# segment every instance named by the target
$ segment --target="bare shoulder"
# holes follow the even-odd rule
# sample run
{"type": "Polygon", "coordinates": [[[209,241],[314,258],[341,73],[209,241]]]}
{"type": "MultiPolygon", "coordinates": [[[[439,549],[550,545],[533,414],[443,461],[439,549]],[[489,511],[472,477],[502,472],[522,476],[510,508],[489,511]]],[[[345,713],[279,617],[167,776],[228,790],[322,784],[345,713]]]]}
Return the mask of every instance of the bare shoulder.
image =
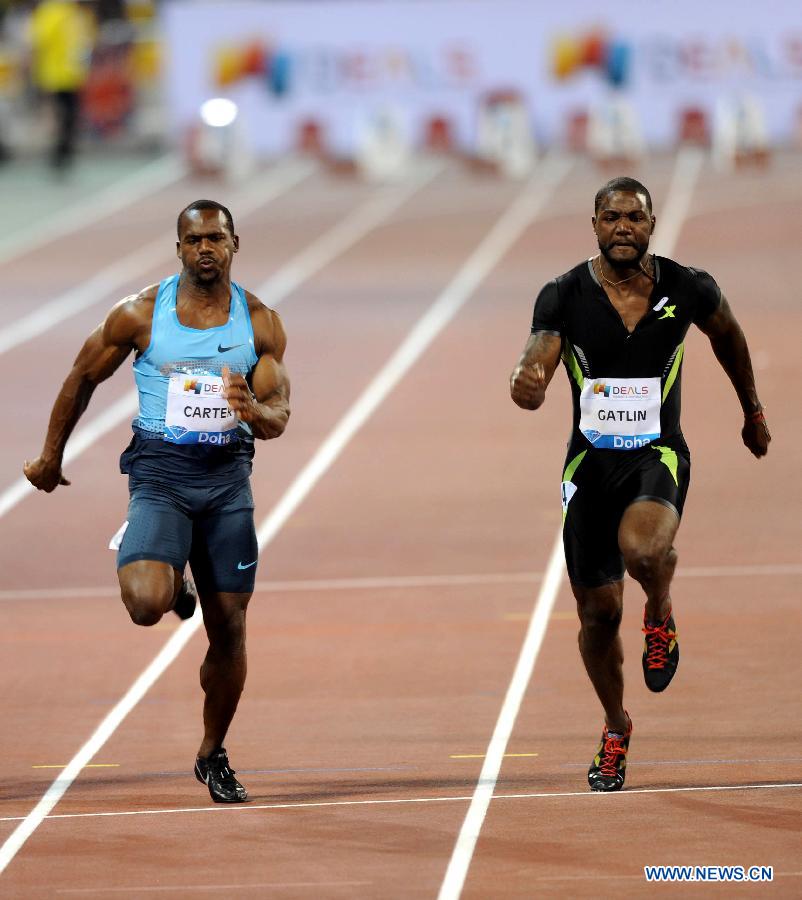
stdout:
{"type": "Polygon", "coordinates": [[[158,290],[158,284],[150,285],[139,292],[123,298],[114,305],[107,316],[103,327],[104,335],[110,344],[126,344],[139,345],[142,334],[149,333],[152,323],[155,301],[158,290]]]}
{"type": "Polygon", "coordinates": [[[286,347],[286,336],[281,319],[277,312],[268,307],[252,293],[245,291],[253,329],[257,355],[269,354],[281,361],[286,347]]]}

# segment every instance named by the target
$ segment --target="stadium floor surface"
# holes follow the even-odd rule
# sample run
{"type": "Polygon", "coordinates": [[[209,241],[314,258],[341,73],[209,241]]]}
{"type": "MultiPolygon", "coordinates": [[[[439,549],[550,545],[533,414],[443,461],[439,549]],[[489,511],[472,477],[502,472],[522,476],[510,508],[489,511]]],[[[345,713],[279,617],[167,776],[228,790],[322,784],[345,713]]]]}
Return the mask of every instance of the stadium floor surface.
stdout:
{"type": "MultiPolygon", "coordinates": [[[[558,372],[542,411],[527,415],[509,400],[508,377],[528,334],[532,300],[541,284],[594,252],[591,198],[607,175],[580,159],[547,160],[527,185],[473,176],[454,162],[427,163],[406,183],[378,188],[289,162],[232,190],[182,177],[29,250],[19,248],[0,265],[8,299],[0,327],[0,372],[17,400],[0,454],[5,756],[0,784],[0,888],[3,897],[244,897],[475,898],[648,896],[657,889],[644,878],[645,865],[773,866],[773,896],[799,897],[802,776],[799,632],[800,508],[797,377],[799,336],[798,248],[788,226],[802,215],[798,157],[778,155],[769,169],[725,174],[680,156],[655,157],[632,172],[651,188],[659,226],[656,249],[715,275],[746,331],[774,439],[767,460],[755,461],[740,443],[741,410],[702,333],[692,330],[686,342],[683,425],[693,456],[692,484],[677,547],[680,559],[673,597],[683,656],[677,676],[665,695],[650,695],[641,681],[640,591],[628,582],[623,626],[627,706],[634,721],[626,788],[616,795],[589,794],[585,775],[603,719],[578,657],[572,596],[553,550],[560,522],[558,486],[570,418],[568,385],[558,372]],[[127,492],[116,459],[128,440],[132,381],[128,364],[97,392],[86,415],[82,449],[64,469],[73,485],[39,496],[19,484],[22,461],[38,453],[53,397],[84,337],[115,300],[175,271],[172,225],[181,206],[206,193],[231,205],[241,240],[233,277],[279,308],[287,330],[293,413],[286,435],[257,448],[253,482],[263,545],[256,592],[249,608],[249,677],[227,746],[252,802],[238,807],[216,807],[191,773],[202,711],[197,671],[206,646],[196,620],[180,627],[171,615],[150,630],[132,626],[117,596],[113,556],[105,547],[125,515],[127,492]],[[167,661],[92,752],[87,742],[167,644],[167,661]],[[44,322],[29,318],[48,303],[44,322]]],[[[673,884],[676,897],[732,890],[722,885],[673,884]]]]}

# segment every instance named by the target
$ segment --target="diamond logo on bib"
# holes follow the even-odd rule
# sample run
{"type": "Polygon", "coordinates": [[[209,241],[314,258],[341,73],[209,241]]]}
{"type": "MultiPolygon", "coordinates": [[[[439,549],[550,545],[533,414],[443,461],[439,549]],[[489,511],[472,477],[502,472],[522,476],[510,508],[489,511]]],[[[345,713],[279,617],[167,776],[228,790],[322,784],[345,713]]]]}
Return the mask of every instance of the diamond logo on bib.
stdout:
{"type": "Polygon", "coordinates": [[[191,375],[172,373],[169,379],[163,439],[172,443],[222,445],[228,444],[234,439],[237,422],[236,416],[223,395],[224,385],[221,377],[217,375],[191,375]]]}
{"type": "Polygon", "coordinates": [[[596,448],[622,450],[634,449],[645,446],[660,437],[660,415],[661,401],[659,377],[647,378],[617,378],[585,379],[580,397],[580,431],[596,448]]]}

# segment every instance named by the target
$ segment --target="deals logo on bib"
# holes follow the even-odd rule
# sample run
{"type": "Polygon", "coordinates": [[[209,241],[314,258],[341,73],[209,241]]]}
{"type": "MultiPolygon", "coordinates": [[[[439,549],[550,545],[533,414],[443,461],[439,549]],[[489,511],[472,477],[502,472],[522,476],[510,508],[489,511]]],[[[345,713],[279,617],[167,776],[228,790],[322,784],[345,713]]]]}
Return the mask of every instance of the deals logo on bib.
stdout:
{"type": "Polygon", "coordinates": [[[183,393],[193,393],[196,395],[221,395],[223,388],[222,383],[205,381],[197,378],[186,378],[183,383],[183,393]]]}
{"type": "Polygon", "coordinates": [[[603,394],[604,398],[609,398],[622,400],[631,399],[647,399],[649,396],[649,386],[644,384],[638,385],[609,385],[603,382],[596,382],[593,386],[593,395],[603,394]]]}

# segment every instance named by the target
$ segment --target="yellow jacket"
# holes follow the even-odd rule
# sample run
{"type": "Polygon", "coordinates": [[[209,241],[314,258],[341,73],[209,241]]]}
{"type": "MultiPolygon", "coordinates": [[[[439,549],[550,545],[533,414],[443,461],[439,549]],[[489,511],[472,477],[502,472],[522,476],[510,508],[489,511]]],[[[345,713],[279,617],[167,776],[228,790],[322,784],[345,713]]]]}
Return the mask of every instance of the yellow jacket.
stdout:
{"type": "Polygon", "coordinates": [[[33,74],[35,82],[42,90],[49,92],[78,90],[86,81],[91,50],[91,20],[87,12],[79,7],[75,0],[45,0],[37,6],[32,15],[30,29],[33,54],[33,74]]]}

